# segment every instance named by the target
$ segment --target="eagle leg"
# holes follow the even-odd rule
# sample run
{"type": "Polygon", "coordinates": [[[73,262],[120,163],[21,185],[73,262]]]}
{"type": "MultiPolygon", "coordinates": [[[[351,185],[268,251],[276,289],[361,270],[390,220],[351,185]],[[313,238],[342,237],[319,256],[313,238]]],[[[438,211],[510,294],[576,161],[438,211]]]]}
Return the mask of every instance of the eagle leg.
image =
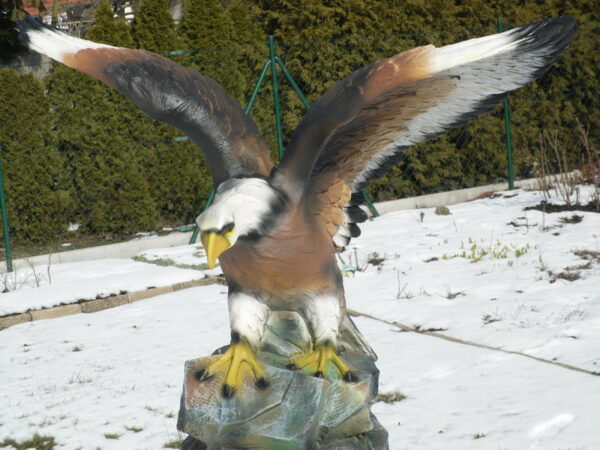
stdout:
{"type": "Polygon", "coordinates": [[[253,377],[258,388],[264,389],[269,386],[264,369],[256,359],[253,350],[247,342],[242,340],[232,343],[219,360],[209,365],[204,371],[199,381],[207,380],[219,373],[225,373],[222,388],[222,394],[224,398],[232,398],[242,385],[245,378],[253,377]]]}
{"type": "Polygon", "coordinates": [[[293,356],[288,367],[294,370],[300,370],[304,373],[310,374],[316,377],[322,378],[327,375],[327,378],[334,378],[333,374],[339,373],[339,377],[345,381],[349,382],[353,382],[357,381],[357,377],[336,353],[336,349],[334,345],[329,342],[324,344],[318,344],[314,346],[313,350],[293,356]]]}

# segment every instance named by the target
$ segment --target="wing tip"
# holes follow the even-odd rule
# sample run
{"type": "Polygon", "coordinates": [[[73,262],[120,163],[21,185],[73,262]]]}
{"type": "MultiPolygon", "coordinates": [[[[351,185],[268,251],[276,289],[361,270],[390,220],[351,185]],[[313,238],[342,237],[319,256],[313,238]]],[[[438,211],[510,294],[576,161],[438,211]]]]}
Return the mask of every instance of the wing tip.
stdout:
{"type": "Polygon", "coordinates": [[[33,30],[38,28],[41,23],[35,23],[39,22],[39,18],[37,21],[28,14],[23,18],[16,21],[16,28],[18,32],[19,40],[24,44],[28,46],[30,39],[29,32],[33,30]]]}
{"type": "Polygon", "coordinates": [[[20,42],[30,50],[40,53],[60,62],[63,62],[65,51],[57,43],[60,38],[61,32],[43,23],[40,17],[27,14],[24,18],[17,21],[16,26],[20,42]]]}
{"type": "Polygon", "coordinates": [[[52,32],[57,32],[53,28],[43,23],[41,17],[37,16],[33,16],[27,13],[24,18],[16,21],[17,28],[19,32],[19,37],[23,40],[29,39],[28,38],[29,33],[34,32],[39,32],[45,30],[52,32]]]}
{"type": "Polygon", "coordinates": [[[542,19],[530,24],[517,29],[517,36],[524,41],[519,46],[519,50],[526,51],[545,47],[553,51],[548,55],[556,58],[567,50],[576,33],[577,28],[577,24],[575,20],[572,16],[566,15],[542,19]]]}
{"type": "Polygon", "coordinates": [[[20,42],[31,50],[45,55],[59,62],[72,66],[66,60],[69,55],[73,55],[77,53],[81,50],[89,49],[108,48],[118,48],[110,45],[84,40],[66,33],[42,22],[41,18],[37,16],[26,15],[23,19],[17,20],[16,25],[20,42]]]}

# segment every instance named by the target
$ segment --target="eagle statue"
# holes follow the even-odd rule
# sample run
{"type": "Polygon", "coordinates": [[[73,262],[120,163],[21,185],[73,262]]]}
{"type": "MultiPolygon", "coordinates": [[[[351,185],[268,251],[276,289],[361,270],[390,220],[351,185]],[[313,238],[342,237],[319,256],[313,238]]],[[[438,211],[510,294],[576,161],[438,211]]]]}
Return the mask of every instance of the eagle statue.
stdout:
{"type": "Polygon", "coordinates": [[[333,372],[348,383],[357,380],[356,372],[344,361],[338,345],[340,332],[350,333],[366,352],[375,356],[346,313],[343,280],[335,254],[361,233],[357,225],[368,218],[360,206],[360,193],[370,181],[385,175],[411,145],[431,139],[493,109],[508,93],[541,76],[568,47],[575,34],[575,21],[569,16],[542,20],[504,32],[437,48],[431,45],[421,46],[360,68],[329,88],[308,111],[294,133],[278,166],[274,167],[269,146],[250,117],[214,80],[154,53],[96,43],[67,35],[28,16],[17,24],[21,40],[29,48],[99,80],[119,91],[150,117],[173,126],[187,134],[204,153],[213,178],[215,192],[214,203],[196,218],[210,268],[219,262],[228,284],[228,302],[232,345],[200,375],[206,379],[218,373],[223,376],[222,394],[226,398],[233,396],[247,376],[260,387],[268,386],[267,372],[255,356],[271,310],[299,312],[309,328],[313,344],[302,353],[290,356],[289,367],[319,377],[333,372]]]}

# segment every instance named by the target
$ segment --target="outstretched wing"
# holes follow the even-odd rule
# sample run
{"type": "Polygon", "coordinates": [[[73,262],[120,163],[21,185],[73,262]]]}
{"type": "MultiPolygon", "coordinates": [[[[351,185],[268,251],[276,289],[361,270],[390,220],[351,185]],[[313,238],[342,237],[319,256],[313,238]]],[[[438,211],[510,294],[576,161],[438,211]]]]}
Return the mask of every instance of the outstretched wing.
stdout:
{"type": "Polygon", "coordinates": [[[372,180],[385,175],[409,146],[437,136],[489,111],[510,92],[541,76],[568,47],[575,34],[575,22],[570,16],[542,20],[507,32],[437,48],[430,45],[413,49],[361,68],[333,86],[314,106],[304,118],[293,137],[276,175],[276,180],[285,190],[302,193],[296,200],[303,201],[312,214],[318,214],[331,231],[335,230],[334,243],[340,248],[361,231],[355,224],[366,219],[357,206],[356,194],[372,180]],[[339,205],[346,205],[345,214],[339,205]]]}
{"type": "Polygon", "coordinates": [[[45,25],[30,16],[19,22],[20,39],[32,50],[43,54],[72,68],[85,73],[116,89],[152,118],[176,127],[188,135],[205,154],[216,186],[228,178],[255,175],[269,176],[272,166],[268,144],[259,133],[253,120],[243,112],[238,103],[226,94],[224,90],[213,80],[190,68],[183,67],[168,59],[147,51],[115,47],[84,40],[70,36],[45,25]]]}

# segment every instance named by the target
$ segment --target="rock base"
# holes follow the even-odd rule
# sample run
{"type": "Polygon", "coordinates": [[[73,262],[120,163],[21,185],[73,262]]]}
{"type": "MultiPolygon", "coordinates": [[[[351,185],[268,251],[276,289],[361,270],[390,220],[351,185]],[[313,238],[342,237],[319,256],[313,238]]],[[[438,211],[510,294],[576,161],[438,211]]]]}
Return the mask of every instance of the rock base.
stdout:
{"type": "MultiPolygon", "coordinates": [[[[264,365],[270,385],[262,389],[255,386],[253,379],[247,379],[232,398],[223,398],[221,391],[223,377],[216,375],[208,380],[198,381],[198,373],[219,357],[215,355],[186,362],[184,385],[178,421],[178,429],[190,435],[181,448],[188,450],[234,448],[302,449],[306,448],[327,449],[387,449],[387,433],[370,412],[370,406],[377,394],[378,372],[372,354],[355,345],[353,339],[346,339],[343,332],[338,348],[340,356],[359,378],[357,382],[349,383],[344,381],[319,378],[286,369],[290,356],[306,349],[310,342],[310,334],[301,316],[292,312],[277,312],[271,314],[257,359],[264,365]]],[[[224,347],[215,353],[223,353],[228,347],[224,347]]]]}

